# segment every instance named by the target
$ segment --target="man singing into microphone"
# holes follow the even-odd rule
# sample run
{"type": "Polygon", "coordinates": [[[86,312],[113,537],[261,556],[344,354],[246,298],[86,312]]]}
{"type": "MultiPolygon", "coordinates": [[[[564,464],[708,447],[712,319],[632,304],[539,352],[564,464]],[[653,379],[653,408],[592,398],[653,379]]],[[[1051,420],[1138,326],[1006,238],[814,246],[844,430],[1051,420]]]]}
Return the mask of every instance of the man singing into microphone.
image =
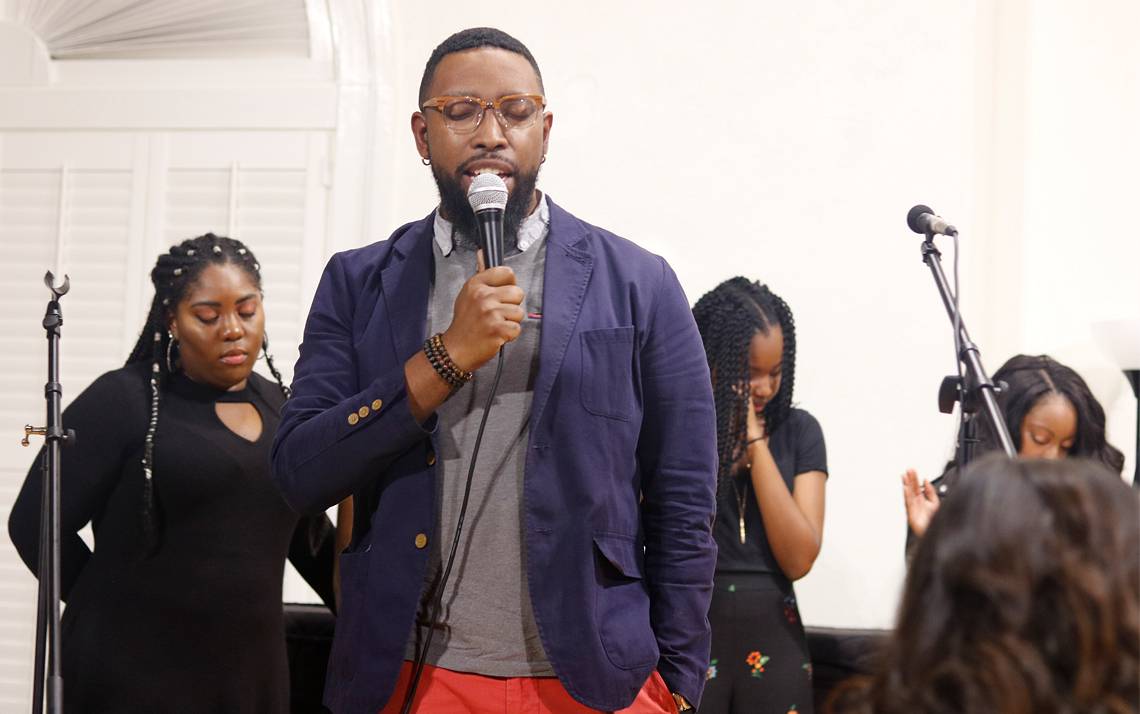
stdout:
{"type": "Polygon", "coordinates": [[[426,661],[412,704],[415,712],[676,712],[696,705],[703,688],[710,642],[707,617],[716,552],[711,534],[717,461],[714,406],[703,347],[682,289],[666,261],[565,211],[535,188],[552,127],[538,65],[525,45],[497,29],[479,28],[456,33],[435,49],[427,63],[411,123],[416,147],[439,187],[439,210],[399,229],[384,241],[336,255],[330,260],[313,301],[293,385],[272,452],[275,477],[289,502],[300,512],[315,512],[353,495],[353,542],[340,560],[341,604],[324,699],[333,712],[400,712],[418,655],[426,661]],[[509,192],[504,221],[505,265],[481,269],[477,221],[465,195],[474,177],[490,171],[502,177],[509,192]],[[478,454],[454,567],[440,590],[475,449],[478,454]],[[506,355],[484,432],[478,434],[502,346],[506,355]]]}

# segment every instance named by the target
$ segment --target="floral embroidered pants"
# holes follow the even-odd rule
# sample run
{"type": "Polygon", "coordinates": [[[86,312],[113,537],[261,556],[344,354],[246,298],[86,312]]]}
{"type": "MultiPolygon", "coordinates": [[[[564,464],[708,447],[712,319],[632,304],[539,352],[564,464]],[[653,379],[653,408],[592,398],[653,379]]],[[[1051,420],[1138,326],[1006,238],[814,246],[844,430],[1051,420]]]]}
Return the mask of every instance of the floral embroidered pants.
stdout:
{"type": "Polygon", "coordinates": [[[700,707],[701,714],[813,714],[812,683],[812,667],[793,589],[784,579],[767,575],[717,574],[709,616],[712,630],[712,645],[706,685],[700,707]]]}

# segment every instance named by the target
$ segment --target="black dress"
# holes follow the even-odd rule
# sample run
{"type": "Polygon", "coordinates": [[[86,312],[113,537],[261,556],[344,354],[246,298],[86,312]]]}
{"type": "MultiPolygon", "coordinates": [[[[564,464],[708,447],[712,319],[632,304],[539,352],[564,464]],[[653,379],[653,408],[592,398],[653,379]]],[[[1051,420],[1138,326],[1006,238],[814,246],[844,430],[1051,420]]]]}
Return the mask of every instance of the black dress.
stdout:
{"type": "MultiPolygon", "coordinates": [[[[289,687],[281,594],[286,555],[327,602],[331,602],[332,547],[331,526],[326,518],[300,520],[278,493],[269,476],[269,453],[283,400],[278,386],[252,374],[245,390],[227,393],[175,375],[161,394],[154,458],[154,484],[158,513],[158,548],[144,556],[141,537],[143,443],[149,419],[149,363],[140,363],[104,374],[77,398],[64,413],[64,426],[77,430],[77,443],[63,450],[62,502],[64,615],[62,625],[64,701],[67,712],[207,712],[276,713],[289,711],[289,687]],[[250,442],[225,427],[215,412],[216,401],[252,403],[264,424],[258,440],[250,442]],[[94,525],[95,547],[92,553],[76,533],[89,521],[94,525]]],[[[41,473],[37,458],[12,509],[8,530],[21,556],[34,572],[38,566],[38,531],[41,473]]]]}

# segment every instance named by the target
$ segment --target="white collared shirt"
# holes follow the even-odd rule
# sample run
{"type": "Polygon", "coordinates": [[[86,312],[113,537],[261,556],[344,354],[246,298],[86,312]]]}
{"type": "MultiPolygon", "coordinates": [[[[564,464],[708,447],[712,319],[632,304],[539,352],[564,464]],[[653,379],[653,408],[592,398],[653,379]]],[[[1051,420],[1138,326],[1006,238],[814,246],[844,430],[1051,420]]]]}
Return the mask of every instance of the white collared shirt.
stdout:
{"type": "MultiPolygon", "coordinates": [[[[517,245],[519,251],[523,252],[542,241],[548,233],[550,220],[548,202],[545,194],[540,194],[537,207],[522,223],[519,227],[517,245]]],[[[444,257],[450,255],[454,247],[452,222],[443,218],[437,209],[434,221],[434,239],[444,257]]]]}

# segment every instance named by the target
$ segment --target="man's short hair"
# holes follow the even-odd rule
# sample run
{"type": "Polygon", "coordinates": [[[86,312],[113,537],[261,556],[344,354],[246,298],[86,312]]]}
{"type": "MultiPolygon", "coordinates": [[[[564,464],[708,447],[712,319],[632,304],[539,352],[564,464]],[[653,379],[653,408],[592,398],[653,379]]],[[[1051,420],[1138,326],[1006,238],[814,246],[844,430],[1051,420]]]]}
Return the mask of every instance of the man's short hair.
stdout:
{"type": "Polygon", "coordinates": [[[541,72],[535,59],[527,47],[520,41],[499,29],[487,27],[479,27],[466,29],[453,34],[436,47],[427,61],[419,89],[419,102],[420,106],[428,99],[427,92],[439,63],[446,56],[453,53],[484,47],[493,47],[513,52],[522,56],[530,63],[538,79],[540,90],[544,92],[541,72]]]}

